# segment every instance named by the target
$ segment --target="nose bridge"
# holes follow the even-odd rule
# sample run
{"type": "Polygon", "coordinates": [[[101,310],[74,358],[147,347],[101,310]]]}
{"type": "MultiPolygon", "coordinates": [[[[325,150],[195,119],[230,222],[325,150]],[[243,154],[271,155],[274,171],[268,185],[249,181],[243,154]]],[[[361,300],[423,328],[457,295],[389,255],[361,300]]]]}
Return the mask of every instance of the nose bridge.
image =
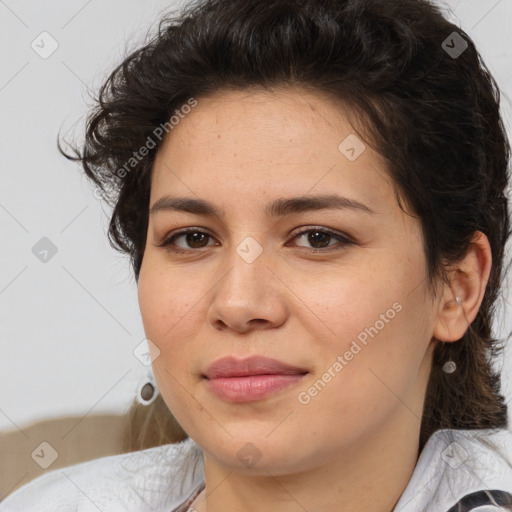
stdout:
{"type": "Polygon", "coordinates": [[[238,245],[234,247],[229,257],[225,259],[222,276],[214,288],[210,306],[210,322],[217,327],[221,324],[239,330],[248,330],[252,320],[258,320],[258,325],[276,325],[283,321],[286,309],[270,268],[271,260],[265,252],[262,246],[255,238],[247,236],[238,245]]]}
{"type": "MultiPolygon", "coordinates": [[[[219,283],[223,290],[231,301],[246,301],[253,300],[264,292],[264,281],[263,276],[270,272],[267,266],[269,265],[268,254],[264,253],[263,246],[253,237],[247,235],[238,245],[234,246],[227,260],[229,267],[228,272],[219,283]]],[[[266,283],[268,286],[268,278],[266,283]]]]}

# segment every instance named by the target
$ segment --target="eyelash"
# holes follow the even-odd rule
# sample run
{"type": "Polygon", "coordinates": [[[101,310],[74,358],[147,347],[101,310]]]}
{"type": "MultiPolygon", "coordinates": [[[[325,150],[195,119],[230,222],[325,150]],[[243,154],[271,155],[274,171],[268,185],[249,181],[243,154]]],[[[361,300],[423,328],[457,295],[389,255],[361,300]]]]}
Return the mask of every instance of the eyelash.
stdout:
{"type": "MultiPolygon", "coordinates": [[[[325,234],[338,240],[340,243],[320,249],[314,249],[301,246],[297,246],[309,253],[317,254],[341,250],[348,245],[353,245],[356,243],[346,236],[328,229],[317,227],[312,227],[295,234],[292,238],[292,240],[308,233],[317,232],[325,234]]],[[[202,248],[194,249],[183,249],[173,246],[173,241],[177,238],[192,233],[197,233],[204,234],[213,239],[212,235],[200,229],[194,228],[186,228],[165,238],[163,242],[157,245],[159,247],[163,247],[170,252],[184,254],[186,253],[197,252],[212,246],[206,246],[202,248]]]]}

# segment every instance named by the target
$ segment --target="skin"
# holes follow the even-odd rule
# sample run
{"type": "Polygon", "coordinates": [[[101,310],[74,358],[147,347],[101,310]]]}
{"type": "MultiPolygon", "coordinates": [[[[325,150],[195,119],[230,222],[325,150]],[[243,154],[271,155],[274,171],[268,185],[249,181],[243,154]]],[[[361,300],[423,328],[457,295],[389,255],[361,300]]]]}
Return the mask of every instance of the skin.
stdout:
{"type": "Polygon", "coordinates": [[[417,461],[421,416],[435,341],[458,341],[475,317],[483,297],[492,259],[487,238],[478,232],[466,257],[450,270],[450,283],[436,283],[436,297],[429,288],[420,222],[399,209],[383,158],[368,146],[354,162],[347,159],[337,147],[349,135],[355,133],[340,105],[317,92],[285,88],[272,90],[223,91],[199,100],[197,106],[173,129],[158,152],[152,175],[150,206],[165,195],[208,200],[223,211],[221,218],[171,210],[151,214],[138,286],[139,303],[146,335],[153,343],[153,371],[163,399],[187,433],[203,449],[206,489],[193,503],[197,511],[219,512],[280,510],[286,512],[310,511],[323,512],[355,511],[390,512],[407,485],[417,461]],[[212,394],[201,375],[217,358],[230,355],[240,358],[255,354],[265,355],[308,370],[302,381],[259,401],[235,403],[225,401],[212,394]],[[266,204],[278,198],[335,193],[366,204],[374,213],[353,209],[325,209],[271,217],[264,214],[266,204]],[[306,405],[297,398],[320,379],[366,327],[374,326],[396,302],[402,307],[367,343],[306,405]],[[185,254],[158,245],[179,228],[194,227],[210,235],[199,241],[182,236],[173,241],[185,254]],[[235,251],[246,237],[254,238],[263,252],[250,264],[235,251]],[[316,228],[343,234],[355,243],[343,244],[328,235],[316,242],[303,231],[316,228]],[[261,457],[251,468],[236,455],[249,442],[261,457]]]}

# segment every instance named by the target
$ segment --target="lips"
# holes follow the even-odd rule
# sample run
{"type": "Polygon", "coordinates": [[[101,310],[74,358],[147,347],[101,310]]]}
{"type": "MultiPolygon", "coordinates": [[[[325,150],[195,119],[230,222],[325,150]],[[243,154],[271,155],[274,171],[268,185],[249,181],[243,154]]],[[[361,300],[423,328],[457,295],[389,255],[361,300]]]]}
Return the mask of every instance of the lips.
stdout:
{"type": "Polygon", "coordinates": [[[240,360],[230,356],[217,360],[209,366],[203,376],[209,379],[252,376],[257,375],[302,375],[309,372],[305,369],[293,366],[278,360],[269,358],[262,356],[252,356],[248,358],[240,360]]]}
{"type": "Polygon", "coordinates": [[[261,356],[254,356],[241,360],[231,357],[221,358],[208,367],[203,380],[208,390],[223,401],[237,403],[261,401],[289,388],[298,385],[309,372],[302,368],[296,367],[280,361],[261,356]]]}

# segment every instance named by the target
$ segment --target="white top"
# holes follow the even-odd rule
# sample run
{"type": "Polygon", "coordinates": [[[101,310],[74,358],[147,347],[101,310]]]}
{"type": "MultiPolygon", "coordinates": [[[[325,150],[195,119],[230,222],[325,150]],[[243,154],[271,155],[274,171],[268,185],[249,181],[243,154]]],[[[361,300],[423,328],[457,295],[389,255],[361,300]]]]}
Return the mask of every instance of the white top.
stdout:
{"type": "MultiPolygon", "coordinates": [[[[124,454],[109,456],[51,471],[22,486],[0,503],[0,512],[185,512],[189,501],[205,486],[202,453],[195,441],[189,438],[181,442],[124,454]],[[188,459],[188,470],[183,469],[188,459]]],[[[498,506],[501,496],[509,493],[512,501],[512,432],[504,429],[466,430],[443,429],[434,433],[425,445],[409,482],[392,512],[496,512],[506,510],[498,506]]]]}

